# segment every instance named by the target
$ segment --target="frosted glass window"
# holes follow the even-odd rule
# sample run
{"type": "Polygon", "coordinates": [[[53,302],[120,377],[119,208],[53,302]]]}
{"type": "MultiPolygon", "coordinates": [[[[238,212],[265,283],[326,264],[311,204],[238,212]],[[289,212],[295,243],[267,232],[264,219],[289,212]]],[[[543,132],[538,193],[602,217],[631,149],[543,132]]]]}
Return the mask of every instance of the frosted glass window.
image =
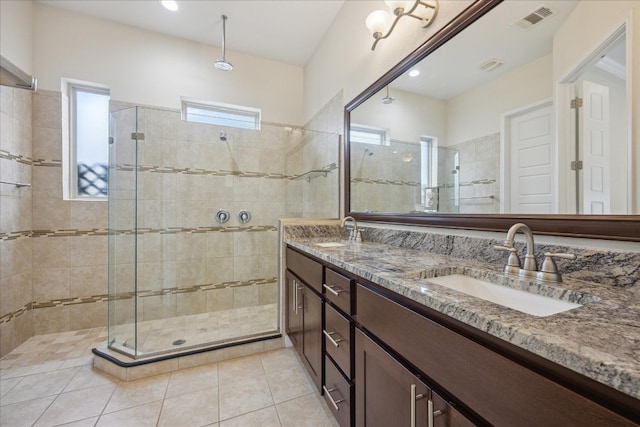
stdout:
{"type": "Polygon", "coordinates": [[[109,127],[109,90],[80,86],[71,86],[72,149],[71,180],[74,190],[72,194],[79,198],[88,197],[106,197],[108,192],[108,169],[109,153],[108,149],[109,127]]]}
{"type": "Polygon", "coordinates": [[[182,113],[183,119],[187,121],[246,129],[260,130],[260,110],[254,108],[224,104],[187,101],[183,100],[182,107],[182,113]]]}
{"type": "Polygon", "coordinates": [[[364,126],[352,125],[350,129],[350,142],[363,143],[377,145],[390,145],[389,142],[386,130],[384,129],[369,127],[364,126]]]}

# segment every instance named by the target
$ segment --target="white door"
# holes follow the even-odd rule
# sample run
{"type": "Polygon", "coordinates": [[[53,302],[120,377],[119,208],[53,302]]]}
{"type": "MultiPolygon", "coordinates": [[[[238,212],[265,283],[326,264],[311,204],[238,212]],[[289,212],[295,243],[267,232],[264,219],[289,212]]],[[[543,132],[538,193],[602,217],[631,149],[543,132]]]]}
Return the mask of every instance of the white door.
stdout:
{"type": "Polygon", "coordinates": [[[607,214],[611,213],[610,158],[610,127],[609,88],[589,81],[581,81],[583,106],[579,110],[579,135],[580,157],[583,161],[581,190],[582,209],[584,214],[607,214]]]}
{"type": "Polygon", "coordinates": [[[554,119],[552,105],[547,104],[510,117],[509,132],[510,173],[508,173],[510,189],[509,193],[510,205],[509,213],[534,214],[547,214],[556,213],[554,194],[554,189],[556,185],[555,168],[554,119]]]}

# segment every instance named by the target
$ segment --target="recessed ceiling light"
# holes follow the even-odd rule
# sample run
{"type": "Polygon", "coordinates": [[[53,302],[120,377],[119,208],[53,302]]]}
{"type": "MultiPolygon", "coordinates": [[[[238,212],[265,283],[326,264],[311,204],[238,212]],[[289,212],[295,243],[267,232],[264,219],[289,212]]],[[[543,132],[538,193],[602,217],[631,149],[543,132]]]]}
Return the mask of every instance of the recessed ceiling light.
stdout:
{"type": "Polygon", "coordinates": [[[170,11],[176,11],[179,9],[178,2],[175,0],[161,0],[160,2],[164,8],[165,8],[170,11]]]}
{"type": "Polygon", "coordinates": [[[410,71],[409,74],[410,77],[415,77],[419,75],[420,73],[420,71],[416,69],[414,69],[410,71]]]}

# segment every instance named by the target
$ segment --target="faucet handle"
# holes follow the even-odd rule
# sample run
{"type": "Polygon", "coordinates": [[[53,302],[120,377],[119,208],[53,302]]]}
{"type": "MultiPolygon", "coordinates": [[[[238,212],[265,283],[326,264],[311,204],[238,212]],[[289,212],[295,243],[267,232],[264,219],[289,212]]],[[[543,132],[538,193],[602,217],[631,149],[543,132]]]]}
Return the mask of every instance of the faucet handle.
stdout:
{"type": "Polygon", "coordinates": [[[553,258],[558,258],[574,260],[578,258],[575,254],[565,253],[555,253],[545,252],[544,255],[545,257],[541,269],[542,272],[557,273],[557,266],[553,258]]]}
{"type": "Polygon", "coordinates": [[[506,251],[510,252],[507,263],[507,267],[505,268],[512,267],[520,268],[521,266],[520,260],[517,254],[517,252],[515,248],[511,246],[507,246],[495,245],[493,248],[500,251],[506,251]]]}

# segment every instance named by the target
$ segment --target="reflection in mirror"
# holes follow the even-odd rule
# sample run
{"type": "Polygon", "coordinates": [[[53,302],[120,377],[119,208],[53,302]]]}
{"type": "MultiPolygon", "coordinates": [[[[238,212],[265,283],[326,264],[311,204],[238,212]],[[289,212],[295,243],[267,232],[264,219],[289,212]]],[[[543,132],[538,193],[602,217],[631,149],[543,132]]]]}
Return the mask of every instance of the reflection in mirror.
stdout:
{"type": "Polygon", "coordinates": [[[634,200],[640,200],[640,183],[632,178],[633,163],[628,155],[639,148],[631,146],[628,103],[627,40],[624,20],[597,33],[604,34],[595,45],[586,46],[576,34],[582,34],[580,18],[607,1],[586,0],[548,2],[543,6],[534,2],[506,0],[350,112],[350,212],[385,213],[539,214],[638,214],[634,200]]]}

